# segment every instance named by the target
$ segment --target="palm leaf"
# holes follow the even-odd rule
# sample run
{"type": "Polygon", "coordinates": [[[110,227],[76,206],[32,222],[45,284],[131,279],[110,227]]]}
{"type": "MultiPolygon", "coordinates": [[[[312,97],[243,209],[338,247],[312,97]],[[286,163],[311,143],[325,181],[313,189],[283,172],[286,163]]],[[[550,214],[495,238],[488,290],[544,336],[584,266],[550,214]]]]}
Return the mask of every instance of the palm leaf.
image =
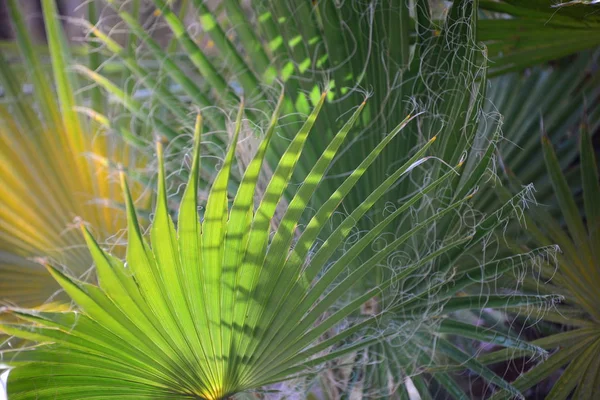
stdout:
{"type": "Polygon", "coordinates": [[[559,3],[549,0],[534,0],[525,2],[512,0],[493,1],[483,0],[480,7],[496,14],[500,17],[482,20],[478,27],[478,39],[487,43],[492,64],[489,75],[498,75],[514,71],[520,71],[528,67],[564,57],[584,50],[593,49],[600,45],[600,40],[597,33],[600,27],[600,18],[598,12],[600,5],[593,2],[581,1],[559,3]]]}
{"type": "MultiPolygon", "coordinates": [[[[600,282],[600,269],[597,256],[597,199],[594,194],[599,191],[598,168],[587,124],[583,123],[579,133],[579,152],[581,159],[581,175],[584,193],[584,208],[588,218],[585,222],[580,218],[580,213],[560,165],[555,151],[547,136],[542,139],[545,162],[567,232],[563,231],[561,224],[543,209],[536,210],[528,224],[530,230],[537,243],[548,242],[556,242],[564,252],[557,256],[558,271],[548,268],[541,270],[542,278],[549,280],[556,274],[552,280],[553,290],[564,294],[564,300],[555,312],[541,313],[540,317],[552,321],[560,322],[568,327],[567,332],[557,333],[533,342],[548,349],[557,349],[549,359],[526,372],[514,382],[515,387],[526,390],[564,367],[564,372],[554,384],[547,398],[556,399],[566,399],[574,392],[575,398],[593,398],[598,395],[600,386],[598,379],[598,363],[592,361],[600,357],[598,344],[600,340],[599,334],[598,295],[595,289],[600,282]],[[567,317],[557,319],[558,315],[567,317]]],[[[493,359],[493,353],[488,356],[493,359]]]]}
{"type": "MultiPolygon", "coordinates": [[[[596,51],[583,53],[572,59],[552,66],[532,69],[529,73],[515,73],[491,80],[488,93],[490,100],[484,109],[496,120],[484,128],[490,132],[501,132],[495,150],[497,157],[495,169],[497,177],[489,182],[497,187],[499,182],[514,190],[519,190],[522,184],[530,183],[534,184],[536,201],[547,206],[547,211],[559,219],[560,210],[552,188],[552,182],[547,175],[539,134],[541,128],[553,143],[558,143],[557,154],[561,168],[568,173],[569,185],[574,193],[579,192],[582,187],[578,163],[579,147],[577,132],[584,116],[589,127],[589,134],[593,135],[599,127],[598,108],[591,106],[597,102],[600,92],[598,81],[593,75],[594,61],[597,55],[596,51]],[[517,177],[520,182],[516,183],[513,177],[517,177]]],[[[501,191],[489,190],[478,199],[478,208],[492,211],[505,202],[506,196],[500,195],[501,191]]],[[[522,229],[518,224],[506,227],[507,234],[516,238],[521,236],[522,229]]],[[[581,199],[576,197],[578,206],[582,206],[581,199]]]]}
{"type": "MultiPolygon", "coordinates": [[[[437,363],[436,332],[446,303],[463,290],[475,293],[504,270],[486,258],[480,247],[512,212],[513,202],[486,218],[478,218],[468,204],[491,162],[497,133],[477,134],[486,87],[485,53],[475,41],[478,2],[456,1],[444,23],[432,22],[427,1],[416,1],[414,18],[410,18],[410,1],[358,3],[256,1],[248,18],[241,14],[237,2],[225,1],[225,18],[209,13],[200,1],[189,12],[207,32],[193,35],[172,3],[155,0],[157,23],[163,20],[174,34],[173,46],[164,49],[140,22],[137,13],[117,1],[109,1],[130,31],[130,42],[140,44],[136,51],[117,42],[101,24],[89,27],[93,47],[117,62],[75,67],[78,73],[108,94],[134,128],[115,122],[106,109],[87,111],[137,147],[148,141],[147,132],[158,131],[180,150],[189,147],[180,131],[193,130],[195,107],[202,107],[210,136],[208,149],[217,157],[204,157],[201,184],[212,188],[201,226],[180,219],[178,229],[211,235],[178,239],[165,211],[165,184],[159,187],[159,208],[151,234],[154,250],[145,244],[130,212],[129,264],[139,264],[143,289],[139,294],[125,273],[112,278],[124,283],[115,286],[123,303],[143,311],[138,325],[149,328],[157,318],[165,322],[160,356],[149,364],[156,373],[165,362],[174,376],[191,380],[184,387],[218,395],[283,380],[350,352],[363,352],[370,361],[354,367],[367,378],[360,382],[367,397],[374,391],[384,397],[392,395],[386,384],[391,371],[397,377],[415,372],[411,353],[394,355],[385,365],[377,363],[380,348],[393,355],[399,344],[419,347],[418,362],[437,363]],[[273,142],[261,153],[273,175],[255,212],[251,197],[261,162],[255,159],[246,174],[235,174],[233,145],[225,155],[221,148],[226,139],[226,120],[212,105],[228,109],[237,102],[241,91],[250,107],[246,113],[249,124],[265,127],[273,142]],[[393,305],[406,331],[382,343],[380,334],[358,343],[352,340],[377,324],[380,308],[393,305]],[[273,136],[273,122],[264,122],[278,96],[255,77],[276,77],[283,83],[288,94],[277,104],[287,121],[273,136]],[[357,324],[317,345],[317,341],[349,318],[357,324]],[[208,35],[221,49],[216,58],[198,43],[208,35]],[[425,161],[419,150],[427,147],[457,172],[448,171],[444,162],[425,161]],[[202,272],[191,269],[201,256],[217,267],[202,272]],[[360,104],[360,109],[346,125],[339,117],[360,104]],[[346,289],[357,295],[348,304],[338,301],[346,289]],[[359,130],[348,143],[341,144],[353,124],[359,130]],[[373,311],[362,316],[357,311],[366,301],[373,311]],[[334,307],[331,315],[315,328],[312,324],[334,307]],[[320,85],[329,76],[329,91],[323,97],[320,85]],[[364,88],[373,89],[374,95],[364,104],[364,88]],[[269,333],[259,341],[254,334],[268,327],[269,333]],[[277,214],[278,205],[289,204],[289,212],[277,214]],[[296,341],[285,346],[286,337],[303,334],[296,341]],[[178,249],[191,264],[176,260],[178,249]],[[131,89],[132,78],[146,91],[131,89]],[[417,111],[417,121],[410,123],[406,116],[417,111]],[[237,226],[223,227],[227,215],[237,226]],[[318,119],[310,107],[323,108],[318,119]],[[406,288],[406,296],[398,296],[397,287],[406,288]],[[237,37],[223,36],[223,32],[239,32],[237,37]],[[230,211],[226,190],[234,200],[230,211]],[[329,346],[343,346],[323,355],[329,346]],[[422,278],[435,275],[435,284],[422,278]],[[239,335],[233,327],[251,332],[239,335]],[[311,125],[318,134],[308,135],[311,125]],[[306,128],[296,135],[300,123],[306,128]],[[205,375],[189,376],[193,370],[205,375]],[[206,359],[216,364],[208,369],[206,359]]],[[[99,315],[118,334],[129,339],[139,331],[125,319],[121,327],[99,315]]],[[[494,384],[518,394],[475,361],[468,366],[494,384]]],[[[174,199],[189,216],[196,212],[195,204],[185,197],[174,199]]],[[[123,314],[88,285],[98,302],[118,315],[123,314]]],[[[463,360],[467,353],[447,347],[446,353],[463,360]]],[[[518,258],[503,260],[502,268],[524,262],[518,258]]],[[[453,386],[450,376],[438,375],[446,387],[453,386]]],[[[108,260],[108,265],[120,265],[114,258],[100,257],[108,260]]],[[[143,350],[128,355],[132,362],[143,350]]],[[[196,190],[188,190],[186,196],[195,198],[196,190]]],[[[65,285],[70,278],[57,276],[65,285]]],[[[239,134],[239,121],[233,135],[239,134]]]]}
{"type": "MultiPolygon", "coordinates": [[[[64,397],[127,395],[145,398],[223,398],[238,392],[293,377],[308,367],[317,365],[380,340],[377,336],[353,341],[325,355],[324,351],[377,322],[382,316],[353,317],[351,326],[343,328],[326,341],[319,343],[321,336],[344,321],[373,294],[372,290],[325,319],[320,319],[331,306],[342,301],[347,289],[356,283],[417,229],[387,247],[336,284],[344,269],[330,268],[321,277],[312,275],[325,267],[316,258],[300,259],[287,264],[271,261],[283,251],[289,257],[296,251],[289,243],[272,246],[265,259],[255,257],[266,251],[266,243],[257,246],[255,236],[264,232],[264,219],[272,219],[274,207],[281,199],[285,185],[318,112],[318,107],[284,154],[256,211],[252,207],[253,189],[256,185],[256,168],[262,161],[264,150],[257,153],[255,165],[245,174],[249,186],[243,185],[234,198],[233,208],[228,206],[226,187],[235,146],[230,147],[226,161],[212,185],[202,223],[190,213],[198,207],[196,188],[200,146],[196,146],[190,179],[181,209],[179,230],[177,234],[168,213],[164,169],[160,167],[158,200],[151,231],[152,247],[143,239],[127,184],[123,181],[129,221],[129,236],[126,265],[103,251],[85,228],[84,233],[98,270],[99,286],[84,283],[49,266],[49,271],[80,308],[81,312],[42,312],[13,309],[12,314],[34,325],[2,324],[7,332],[26,339],[52,343],[17,352],[7,351],[2,354],[14,368],[9,375],[8,391],[11,398],[42,398],[55,396],[58,390],[64,397]],[[282,308],[270,295],[284,266],[296,276],[290,291],[301,296],[286,296],[287,303],[282,308]],[[259,285],[243,285],[253,281],[242,278],[231,288],[230,277],[254,271],[261,271],[259,285]],[[226,321],[221,306],[228,296],[233,296],[232,310],[233,322],[226,321]],[[237,212],[245,209],[242,227],[250,228],[248,236],[238,226],[237,212]],[[305,272],[316,270],[308,277],[309,287],[305,286],[305,272]],[[252,319],[256,312],[270,317],[252,319]],[[296,321],[291,330],[287,321],[296,321]],[[229,262],[230,254],[237,255],[229,262]]],[[[314,185],[323,179],[323,167],[317,165],[306,185],[314,185]]],[[[430,217],[432,222],[461,205],[470,195],[430,217]]],[[[295,198],[302,204],[312,195],[308,189],[298,191],[295,198]]],[[[287,234],[287,215],[276,230],[276,236],[287,234]]],[[[360,250],[375,239],[377,235],[369,235],[356,244],[360,250]]],[[[360,112],[360,107],[345,129],[339,133],[342,140],[360,112]]],[[[417,161],[411,160],[399,169],[401,176],[417,161]]],[[[336,231],[324,241],[334,241],[344,233],[336,231]]],[[[380,145],[371,155],[375,158],[385,147],[380,145]]],[[[332,161],[329,154],[322,162],[324,166],[332,161]]],[[[162,165],[162,148],[159,142],[158,155],[162,165]]],[[[381,284],[389,286],[398,276],[381,284]]],[[[445,253],[440,250],[430,261],[445,253]]],[[[237,132],[243,121],[238,117],[237,132]]],[[[426,147],[414,156],[421,157],[426,147]]],[[[382,337],[394,334],[386,331],[382,337]]]]}
{"type": "MultiPolygon", "coordinates": [[[[82,278],[92,264],[81,237],[73,225],[74,218],[81,218],[92,225],[103,242],[125,226],[124,214],[118,210],[118,183],[114,178],[114,166],[118,163],[131,170],[139,166],[145,159],[113,135],[104,133],[95,121],[79,115],[77,111],[78,100],[75,93],[78,86],[69,68],[71,57],[56,16],[57,11],[53,2],[43,2],[49,46],[51,76],[46,73],[48,66],[35,50],[16,1],[10,1],[9,5],[16,35],[28,76],[23,79],[15,70],[20,67],[8,55],[0,54],[0,80],[6,96],[0,107],[0,133],[1,183],[5,191],[0,202],[1,237],[0,252],[0,301],[32,306],[37,306],[52,298],[59,288],[45,271],[29,259],[35,257],[47,257],[67,266],[70,273],[82,278]],[[28,94],[22,89],[28,81],[34,84],[33,94],[28,94]]],[[[136,184],[133,192],[137,199],[140,193],[140,187],[136,184]]],[[[118,246],[118,239],[109,242],[118,246]]]]}

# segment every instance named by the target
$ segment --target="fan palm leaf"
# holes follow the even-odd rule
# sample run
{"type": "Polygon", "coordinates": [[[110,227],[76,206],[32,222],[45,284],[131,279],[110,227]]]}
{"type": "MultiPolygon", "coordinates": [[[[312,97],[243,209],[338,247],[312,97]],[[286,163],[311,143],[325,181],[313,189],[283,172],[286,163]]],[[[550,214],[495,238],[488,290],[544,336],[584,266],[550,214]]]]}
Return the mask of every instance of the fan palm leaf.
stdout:
{"type": "MultiPolygon", "coordinates": [[[[600,83],[594,73],[598,55],[598,51],[584,53],[556,65],[533,69],[527,73],[510,74],[490,80],[489,99],[484,110],[491,115],[496,115],[496,122],[490,124],[485,128],[489,131],[494,131],[500,127],[503,138],[498,142],[497,151],[498,156],[496,170],[501,182],[510,187],[514,175],[522,182],[534,183],[536,191],[535,197],[538,202],[550,207],[548,211],[553,214],[560,212],[552,187],[552,182],[547,176],[541,143],[538,139],[541,124],[546,134],[553,143],[560,143],[557,155],[562,169],[567,172],[572,191],[577,192],[581,190],[580,174],[577,161],[579,155],[578,132],[584,113],[589,127],[589,134],[593,135],[600,125],[600,110],[597,105],[600,94],[600,83]]],[[[479,208],[493,210],[503,203],[505,198],[496,191],[490,190],[479,198],[479,208]]],[[[515,227],[513,233],[516,237],[521,227],[515,227]]]]}
{"type": "MultiPolygon", "coordinates": [[[[544,390],[549,385],[539,383],[546,379],[556,380],[559,372],[572,361],[581,360],[577,354],[594,341],[594,323],[588,312],[594,281],[578,280],[577,286],[563,277],[563,271],[567,276],[590,275],[580,269],[587,261],[573,259],[582,257],[588,240],[580,236],[575,243],[564,225],[567,219],[563,207],[568,203],[587,215],[589,205],[595,203],[589,195],[582,196],[584,185],[582,178],[586,175],[588,188],[598,167],[589,161],[593,159],[592,133],[598,130],[598,82],[593,73],[598,52],[587,52],[554,65],[531,70],[523,74],[512,74],[491,80],[489,93],[491,101],[487,108],[488,113],[499,113],[497,124],[492,124],[486,129],[494,130],[501,126],[504,140],[500,141],[496,150],[498,154],[497,177],[489,182],[496,190],[488,191],[477,199],[479,209],[494,210],[509,198],[509,190],[520,191],[524,182],[535,182],[537,206],[522,216],[529,233],[524,235],[521,224],[509,224],[504,227],[505,244],[498,249],[498,254],[511,254],[532,247],[557,243],[562,251],[554,261],[540,264],[533,274],[508,274],[497,281],[499,285],[509,286],[516,280],[523,281],[522,293],[543,293],[564,295],[564,300],[547,309],[530,310],[525,303],[507,314],[489,318],[485,323],[497,326],[504,332],[521,332],[523,327],[529,324],[523,315],[528,312],[537,322],[529,331],[545,337],[532,342],[550,351],[556,350],[557,346],[574,347],[545,359],[536,360],[530,353],[502,351],[478,357],[485,364],[497,364],[494,369],[507,368],[507,377],[517,371],[516,385],[527,395],[544,390]],[[522,365],[538,365],[528,373],[526,369],[514,371],[522,365]],[[545,138],[541,143],[538,136],[541,125],[545,138]],[[585,339],[585,344],[578,348],[579,339],[585,339]],[[526,357],[514,363],[506,360],[526,357]],[[555,150],[550,146],[551,142],[559,144],[555,150]],[[559,185],[562,195],[556,195],[559,185]],[[584,148],[586,152],[585,165],[583,154],[584,148]],[[538,115],[535,121],[530,115],[538,115]]],[[[591,398],[590,377],[584,384],[584,375],[576,376],[571,374],[560,379],[560,384],[551,393],[559,398],[579,385],[584,386],[574,398],[591,398]]],[[[473,311],[471,318],[480,319],[478,309],[473,311]]],[[[595,269],[593,262],[585,268],[595,269]]],[[[575,364],[571,371],[579,368],[581,364],[575,364]]],[[[588,225],[588,233],[594,229],[588,225]]]]}
{"type": "MultiPolygon", "coordinates": [[[[388,143],[406,127],[409,120],[395,128],[361,163],[328,200],[321,205],[304,229],[296,225],[336,154],[365,106],[359,106],[323,153],[295,193],[271,241],[269,226],[326,97],[326,92],[282,156],[259,203],[255,206],[254,193],[265,154],[278,122],[279,104],[257,153],[245,172],[233,200],[229,202],[227,189],[243,115],[240,107],[232,142],[223,165],[213,181],[201,221],[197,212],[201,120],[197,121],[195,145],[189,181],[180,205],[177,229],[169,214],[162,145],[158,142],[159,184],[155,216],[150,232],[152,247],[143,238],[127,183],[122,175],[128,218],[128,240],[126,264],[103,250],[83,225],[83,232],[97,269],[99,286],[82,282],[48,265],[48,270],[79,307],[79,311],[57,312],[33,311],[17,308],[9,312],[30,324],[3,323],[5,332],[41,343],[35,347],[3,352],[2,357],[12,369],[8,380],[8,393],[13,399],[82,397],[193,398],[217,399],[301,375],[326,362],[394,336],[410,332],[411,325],[422,325],[429,314],[421,310],[440,307],[475,279],[485,280],[513,267],[516,259],[500,260],[466,269],[459,279],[441,279],[438,284],[420,286],[413,273],[441,258],[454,259],[477,240],[489,226],[484,223],[472,234],[441,243],[436,251],[388,276],[375,287],[360,289],[360,281],[382,267],[381,263],[403,243],[462,207],[473,195],[460,197],[350,269],[347,267],[373,243],[386,226],[393,223],[438,186],[456,176],[452,169],[404,201],[403,205],[328,263],[358,221],[386,192],[392,184],[422,164],[436,137],[430,140],[377,187],[332,233],[319,234],[343,199],[359,181],[388,143]],[[411,296],[401,296],[379,313],[358,315],[354,312],[383,290],[411,282],[415,289],[411,296]],[[391,314],[404,323],[406,332],[395,325],[382,329],[391,314]],[[358,286],[351,299],[345,298],[349,290],[358,286]]],[[[468,360],[440,336],[439,345],[501,388],[519,396],[516,391],[482,365],[468,360]]],[[[488,332],[485,339],[532,351],[539,350],[515,338],[488,332]]],[[[446,320],[443,331],[456,334],[470,326],[446,320]]],[[[520,301],[547,301],[533,295],[520,301]]],[[[449,309],[473,307],[464,302],[449,309]]],[[[470,336],[481,339],[483,333],[471,332],[470,336]]],[[[420,334],[416,340],[427,340],[420,334]]]]}
{"type": "MultiPolygon", "coordinates": [[[[12,0],[9,4],[16,34],[25,66],[26,76],[21,76],[22,67],[8,59],[9,55],[0,54],[0,81],[4,90],[4,100],[0,106],[0,181],[4,191],[0,207],[0,276],[0,300],[22,305],[35,306],[41,305],[59,289],[44,270],[30,258],[47,257],[67,266],[72,274],[82,277],[92,264],[84,243],[73,223],[76,217],[82,218],[92,225],[102,241],[119,232],[125,225],[125,216],[117,207],[119,188],[114,172],[117,163],[132,169],[141,165],[144,160],[135,150],[125,145],[119,137],[104,134],[97,122],[78,114],[75,91],[78,87],[68,67],[69,53],[55,16],[56,10],[53,2],[43,2],[50,48],[51,76],[45,71],[48,67],[36,53],[16,3],[12,0]],[[26,82],[32,82],[33,93],[26,93],[26,82]]],[[[137,184],[133,191],[137,199],[141,191],[137,184]]]]}
{"type": "MultiPolygon", "coordinates": [[[[562,253],[558,255],[558,271],[548,265],[540,270],[541,277],[551,282],[547,290],[563,294],[564,300],[555,308],[539,315],[548,322],[561,324],[566,328],[562,331],[550,330],[551,334],[532,343],[554,351],[550,358],[527,371],[514,381],[515,386],[524,391],[559,371],[563,371],[546,398],[553,399],[579,398],[592,399],[600,393],[599,366],[596,360],[600,357],[598,311],[598,294],[596,289],[600,278],[597,249],[598,243],[598,197],[600,190],[598,179],[598,167],[587,125],[583,122],[579,134],[581,165],[580,169],[583,192],[583,208],[587,220],[582,220],[579,209],[571,192],[555,151],[547,136],[542,138],[544,157],[561,213],[559,222],[544,209],[537,209],[528,222],[530,232],[537,243],[555,242],[561,247],[562,253]]],[[[486,362],[497,362],[506,359],[507,354],[501,351],[484,356],[486,362]]]]}
{"type": "MultiPolygon", "coordinates": [[[[217,365],[203,375],[182,374],[200,347],[177,359],[185,363],[169,372],[192,380],[183,394],[215,397],[305,373],[306,369],[353,350],[370,361],[354,367],[365,396],[389,397],[404,378],[420,371],[414,366],[435,364],[443,357],[465,365],[491,383],[519,395],[490,370],[444,339],[443,328],[451,335],[467,334],[489,342],[491,337],[473,327],[458,329],[458,320],[442,324],[447,304],[468,293],[471,303],[459,303],[450,312],[481,305],[477,294],[501,273],[535,258],[538,253],[497,260],[487,260],[485,248],[490,236],[511,214],[523,193],[491,215],[480,216],[468,203],[492,160],[496,131],[477,135],[486,88],[485,52],[475,41],[478,2],[456,1],[444,23],[432,22],[427,1],[416,1],[412,17],[409,1],[377,2],[282,2],[259,1],[247,16],[236,1],[224,1],[225,20],[194,0],[191,14],[219,48],[218,57],[211,57],[184,19],[170,2],[154,0],[156,20],[142,25],[133,11],[117,0],[110,1],[138,48],[120,43],[97,20],[88,24],[94,49],[117,63],[78,65],[74,69],[122,106],[123,115],[141,128],[131,132],[108,117],[104,108],[95,106],[92,114],[131,143],[143,144],[154,131],[185,148],[183,131],[193,128],[192,111],[201,106],[210,135],[210,148],[216,155],[228,140],[225,120],[217,107],[227,109],[238,102],[241,92],[249,105],[248,124],[265,127],[264,115],[270,115],[277,96],[261,82],[277,78],[287,89],[280,106],[287,120],[263,154],[273,174],[258,210],[248,211],[252,186],[232,169],[234,145],[226,156],[204,157],[202,186],[212,190],[202,218],[209,232],[198,246],[209,249],[201,254],[220,267],[185,282],[161,261],[177,259],[151,229],[156,261],[142,270],[161,277],[156,285],[149,280],[145,290],[161,290],[163,301],[142,293],[154,315],[150,320],[172,320],[167,312],[177,312],[177,327],[191,332],[190,323],[199,325],[213,347],[211,356],[217,365]],[[374,91],[354,123],[358,132],[324,165],[320,161],[345,125],[341,116],[364,101],[364,88],[374,91]],[[352,337],[374,321],[382,309],[393,311],[392,330],[402,331],[382,342],[381,335],[353,347],[352,337]],[[359,306],[368,303],[357,324],[319,345],[317,340],[349,315],[356,319],[359,306]],[[177,290],[182,284],[207,285],[206,293],[189,306],[177,290]],[[167,24],[174,38],[166,49],[148,32],[159,24],[167,24]],[[320,108],[326,102],[320,117],[310,114],[317,135],[295,134],[313,107],[320,108]],[[443,162],[421,163],[411,157],[425,145],[443,162]],[[235,362],[225,365],[227,342],[235,343],[236,360],[258,362],[242,368],[235,362]],[[254,331],[268,326],[270,330],[259,340],[252,335],[238,335],[232,327],[254,331]],[[310,357],[334,344],[347,346],[314,360],[310,357]],[[326,180],[310,190],[290,183],[320,181],[327,172],[326,180]],[[274,221],[282,195],[290,211],[274,221]],[[303,149],[303,158],[284,157],[291,141],[295,153],[303,149]],[[145,98],[130,90],[132,80],[150,96],[145,98]],[[202,316],[210,325],[196,319],[205,301],[212,306],[202,316]],[[339,223],[330,221],[342,209],[351,213],[339,223]],[[310,332],[290,346],[284,346],[286,338],[310,332]],[[406,114],[418,112],[418,121],[406,125],[406,114]],[[353,298],[348,304],[338,302],[347,289],[353,298]],[[329,311],[328,324],[311,325],[329,311]],[[320,87],[327,79],[331,88],[323,98],[320,87]],[[240,224],[218,225],[228,215],[240,224]],[[385,364],[377,362],[381,353],[393,354],[385,364]],[[448,172],[446,164],[460,167],[460,173],[448,172]],[[235,200],[227,212],[227,190],[235,200]],[[243,307],[234,307],[242,295],[247,296],[243,307]],[[398,165],[411,166],[404,176],[398,165]],[[303,351],[312,343],[315,354],[303,351]],[[278,228],[270,240],[269,227],[278,228]],[[110,72],[116,64],[122,74],[110,72]],[[390,268],[374,268],[382,262],[390,268]],[[364,170],[366,160],[374,166],[364,170]]],[[[449,392],[460,398],[461,389],[444,371],[433,376],[449,392]]],[[[162,185],[154,227],[165,225],[162,185]]],[[[524,347],[517,339],[495,331],[497,341],[524,347]]],[[[417,375],[415,384],[425,397],[428,381],[417,375]]],[[[110,322],[119,336],[130,338],[129,325],[120,328],[110,322]]],[[[513,304],[513,296],[497,295],[498,306],[513,304]]],[[[551,299],[529,295],[527,302],[543,304],[551,299]]],[[[181,344],[188,336],[174,333],[172,343],[181,344]]],[[[11,372],[14,383],[28,368],[11,372]]],[[[27,329],[18,327],[11,332],[22,336],[27,329]]],[[[54,273],[63,283],[73,279],[54,273]]]]}

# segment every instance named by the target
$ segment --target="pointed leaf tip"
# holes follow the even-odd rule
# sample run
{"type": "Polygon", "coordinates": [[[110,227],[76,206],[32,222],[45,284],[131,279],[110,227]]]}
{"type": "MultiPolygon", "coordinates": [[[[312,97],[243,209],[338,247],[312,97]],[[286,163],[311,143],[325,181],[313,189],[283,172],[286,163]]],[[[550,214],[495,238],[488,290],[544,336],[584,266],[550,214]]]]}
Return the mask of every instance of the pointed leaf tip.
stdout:
{"type": "Polygon", "coordinates": [[[128,224],[130,235],[134,230],[141,238],[141,233],[138,226],[137,221],[137,217],[135,208],[127,180],[125,174],[123,170],[121,170],[119,175],[124,199],[126,204],[126,208],[128,224]]]}
{"type": "Polygon", "coordinates": [[[160,137],[158,138],[157,138],[155,146],[156,148],[156,152],[157,158],[159,162],[159,169],[162,164],[164,153],[164,142],[160,137]]]}
{"type": "Polygon", "coordinates": [[[44,266],[48,272],[52,275],[55,280],[60,284],[61,280],[68,279],[70,280],[67,276],[55,267],[48,263],[45,263],[44,266]]]}
{"type": "Polygon", "coordinates": [[[126,180],[123,166],[120,164],[117,165],[117,169],[119,176],[119,180],[121,187],[123,191],[125,190],[126,182],[126,180]]]}
{"type": "Polygon", "coordinates": [[[202,126],[203,119],[201,114],[202,113],[198,112],[196,119],[194,130],[194,144],[198,144],[200,142],[202,126]]]}
{"type": "Polygon", "coordinates": [[[92,234],[89,231],[85,225],[83,223],[79,225],[79,228],[87,243],[88,240],[93,238],[92,234]]]}
{"type": "Polygon", "coordinates": [[[159,195],[162,195],[161,191],[163,191],[165,187],[164,182],[165,178],[164,163],[164,146],[163,141],[159,138],[156,142],[156,153],[158,165],[158,187],[159,195]]]}
{"type": "Polygon", "coordinates": [[[543,144],[547,145],[551,145],[551,144],[550,140],[548,136],[544,131],[541,136],[541,140],[543,144]]]}

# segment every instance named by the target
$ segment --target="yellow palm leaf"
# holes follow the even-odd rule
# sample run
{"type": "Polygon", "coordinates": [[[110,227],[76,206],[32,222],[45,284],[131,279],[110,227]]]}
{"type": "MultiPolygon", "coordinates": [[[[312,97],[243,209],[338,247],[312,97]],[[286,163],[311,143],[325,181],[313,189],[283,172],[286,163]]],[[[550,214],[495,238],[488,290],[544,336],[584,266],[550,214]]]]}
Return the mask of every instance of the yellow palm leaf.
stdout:
{"type": "Polygon", "coordinates": [[[115,165],[121,164],[126,170],[141,165],[143,159],[119,138],[102,131],[100,123],[78,114],[74,87],[78,87],[67,69],[68,49],[64,44],[63,34],[57,20],[54,2],[43,2],[47,33],[51,62],[49,66],[43,64],[36,54],[15,1],[10,0],[9,4],[21,53],[16,66],[0,54],[0,81],[6,101],[0,104],[0,185],[2,192],[0,199],[0,302],[25,306],[38,306],[48,301],[61,301],[53,296],[58,288],[45,269],[32,259],[37,257],[50,258],[63,265],[75,275],[85,278],[86,269],[91,267],[92,263],[78,230],[74,229],[74,221],[81,220],[93,227],[100,238],[108,244],[118,245],[118,238],[113,235],[125,227],[125,214],[119,209],[120,191],[118,179],[114,179],[115,165]],[[33,94],[24,92],[24,83],[33,86],[33,94]],[[24,78],[17,72],[25,67],[26,73],[24,78]]]}

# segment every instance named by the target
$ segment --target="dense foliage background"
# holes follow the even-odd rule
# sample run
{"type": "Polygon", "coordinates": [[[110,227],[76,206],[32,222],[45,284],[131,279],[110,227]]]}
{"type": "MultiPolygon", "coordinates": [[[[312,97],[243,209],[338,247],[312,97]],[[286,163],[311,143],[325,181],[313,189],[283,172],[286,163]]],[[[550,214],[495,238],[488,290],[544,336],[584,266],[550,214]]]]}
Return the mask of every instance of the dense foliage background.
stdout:
{"type": "Polygon", "coordinates": [[[429,2],[425,0],[215,1],[190,0],[8,1],[0,3],[0,256],[0,370],[7,370],[9,399],[156,398],[398,398],[506,398],[593,399],[600,395],[600,188],[598,172],[600,4],[587,0],[558,3],[550,0],[429,2]]]}

